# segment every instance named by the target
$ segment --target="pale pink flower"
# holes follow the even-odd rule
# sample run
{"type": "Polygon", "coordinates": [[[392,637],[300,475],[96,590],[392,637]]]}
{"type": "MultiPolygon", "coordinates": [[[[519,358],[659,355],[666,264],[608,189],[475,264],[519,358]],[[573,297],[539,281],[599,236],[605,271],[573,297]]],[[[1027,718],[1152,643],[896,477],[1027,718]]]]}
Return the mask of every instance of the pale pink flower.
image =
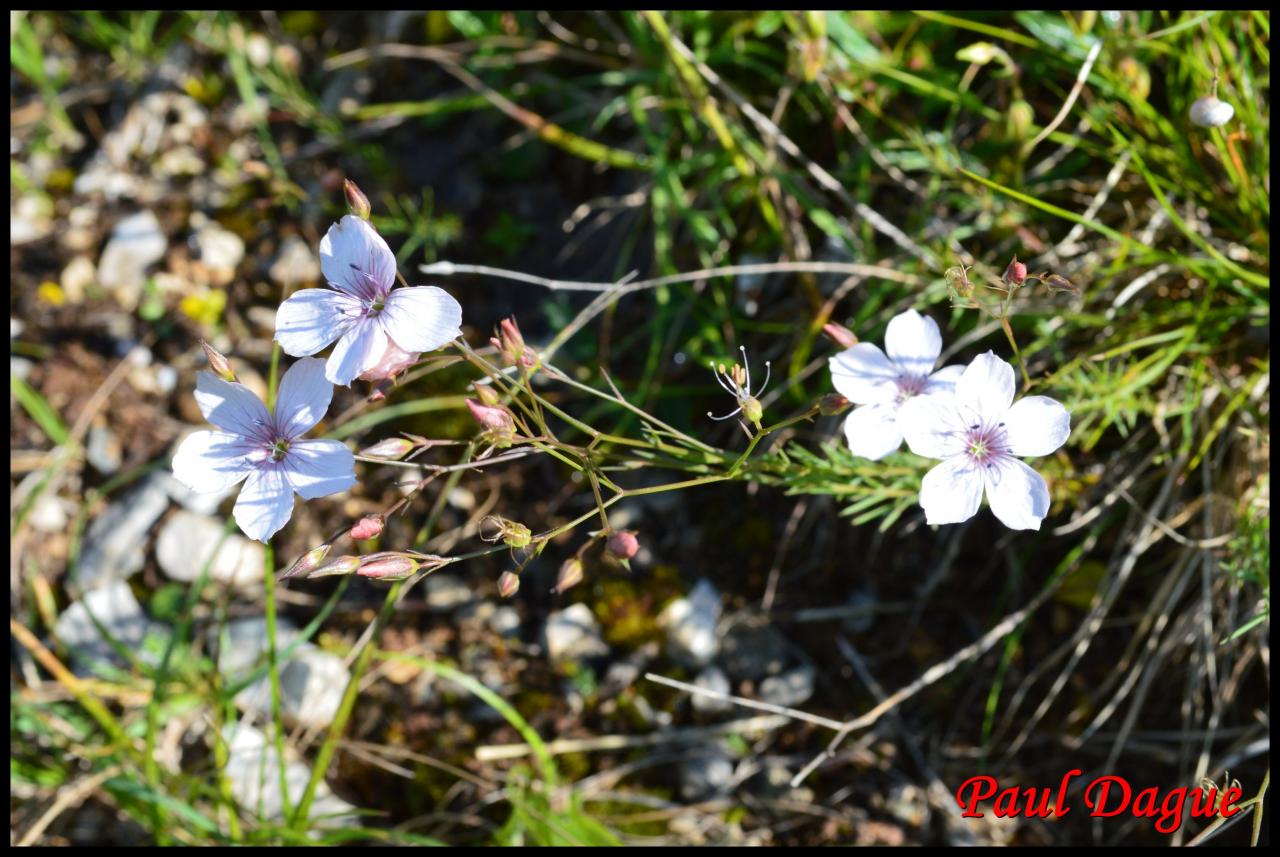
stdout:
{"type": "Polygon", "coordinates": [[[1038,529],[1051,504],[1046,481],[1019,458],[1049,455],[1063,445],[1070,433],[1070,415],[1060,403],[1046,396],[1029,396],[1013,402],[1016,384],[1013,367],[990,351],[975,358],[956,383],[954,393],[918,397],[904,404],[900,415],[908,447],[916,454],[942,460],[922,480],[920,499],[928,524],[958,523],[970,519],[978,510],[984,491],[994,515],[1010,529],[1038,529]]]}
{"type": "Polygon", "coordinates": [[[324,362],[313,357],[297,361],[283,376],[274,413],[270,413],[258,397],[241,384],[223,380],[207,370],[198,374],[195,398],[203,414],[219,431],[198,431],[185,438],[173,458],[172,467],[176,479],[195,492],[220,492],[246,479],[232,513],[238,525],[250,538],[265,542],[286,524],[292,513],[294,492],[309,500],[346,490],[355,485],[354,458],[348,447],[335,440],[306,440],[300,439],[325,417],[334,389],[324,376],[324,362]]]}
{"type": "Polygon", "coordinates": [[[899,420],[899,408],[912,397],[951,391],[964,368],[957,365],[932,371],[942,349],[942,339],[936,322],[912,309],[895,316],[886,327],[884,351],[872,343],[860,342],[829,358],[833,386],[852,403],[863,406],[853,410],[845,420],[844,429],[849,449],[856,455],[873,460],[880,460],[898,449],[904,439],[899,420]]]}
{"type": "Polygon", "coordinates": [[[389,342],[405,354],[435,350],[461,335],[461,307],[445,290],[432,286],[393,288],[396,280],[396,260],[386,243],[368,222],[349,214],[329,229],[320,244],[321,268],[332,289],[314,288],[299,290],[278,308],[276,338],[285,352],[295,356],[313,355],[338,340],[326,364],[325,377],[335,384],[345,386],[385,361],[389,342]]]}

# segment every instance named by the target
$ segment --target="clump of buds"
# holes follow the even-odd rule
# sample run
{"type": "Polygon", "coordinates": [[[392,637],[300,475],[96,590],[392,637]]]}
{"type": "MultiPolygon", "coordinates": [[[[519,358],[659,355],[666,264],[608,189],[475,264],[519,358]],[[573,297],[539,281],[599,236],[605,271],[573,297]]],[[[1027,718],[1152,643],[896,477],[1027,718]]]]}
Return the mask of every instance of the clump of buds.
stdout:
{"type": "Polygon", "coordinates": [[[287,579],[311,572],[319,566],[331,549],[331,543],[325,543],[302,555],[287,569],[278,575],[277,580],[287,579]]]}
{"type": "Polygon", "coordinates": [[[349,209],[352,214],[366,221],[370,220],[371,214],[371,207],[368,199],[353,181],[345,178],[343,187],[349,209]]]}
{"type": "Polygon", "coordinates": [[[421,355],[420,352],[406,352],[388,339],[386,347],[378,363],[358,376],[360,380],[371,381],[375,382],[389,380],[413,367],[421,355]]]}
{"type": "Polygon", "coordinates": [[[350,529],[349,534],[350,538],[355,541],[360,541],[374,538],[381,534],[385,525],[385,517],[380,514],[371,514],[363,517],[350,529]]]}
{"type": "Polygon", "coordinates": [[[818,404],[819,413],[824,416],[830,416],[842,413],[850,407],[851,403],[846,397],[837,393],[833,393],[825,395],[819,399],[818,404]]]}
{"type": "Polygon", "coordinates": [[[481,426],[489,441],[497,448],[506,448],[512,445],[516,436],[516,428],[512,415],[506,408],[499,405],[487,405],[473,399],[467,399],[466,403],[473,417],[481,426]]]}
{"type": "Polygon", "coordinates": [[[490,532],[481,534],[481,537],[487,541],[495,542],[501,540],[508,546],[515,549],[522,549],[529,546],[532,540],[532,534],[530,528],[523,524],[497,516],[487,516],[482,523],[482,526],[491,528],[490,532]]]}
{"type": "Polygon", "coordinates": [[[1004,283],[1011,288],[1021,286],[1027,278],[1028,270],[1026,265],[1018,260],[1016,254],[1007,267],[1002,278],[1004,283]]]}
{"type": "Polygon", "coordinates": [[[344,555],[328,562],[306,575],[309,579],[327,576],[347,575],[356,572],[360,565],[360,557],[348,555],[344,555]]]}
{"type": "Polygon", "coordinates": [[[420,568],[421,563],[406,554],[397,552],[380,552],[361,557],[359,561],[359,567],[356,573],[360,576],[381,580],[398,580],[406,578],[415,573],[420,568]]]}
{"type": "Polygon", "coordinates": [[[229,382],[234,382],[236,377],[227,358],[215,349],[205,340],[201,338],[200,343],[206,355],[211,370],[222,379],[229,382]]]}
{"type": "Polygon", "coordinates": [[[839,347],[843,349],[850,348],[858,342],[856,335],[846,327],[840,324],[832,322],[824,325],[822,329],[823,334],[831,341],[839,347]]]}
{"type": "Polygon", "coordinates": [[[629,561],[638,553],[639,545],[635,531],[622,530],[616,531],[610,535],[606,543],[606,553],[630,571],[629,561]]]}
{"type": "Polygon", "coordinates": [[[520,585],[519,577],[517,573],[507,570],[502,573],[498,580],[498,591],[501,598],[510,598],[518,592],[520,585]]]}
{"type": "Polygon", "coordinates": [[[558,575],[556,585],[551,592],[561,594],[581,582],[584,577],[584,568],[580,558],[574,556],[565,561],[561,566],[558,575]]]}
{"type": "Polygon", "coordinates": [[[514,317],[508,317],[500,323],[497,336],[491,338],[490,342],[499,352],[507,365],[521,365],[530,370],[537,364],[537,354],[526,345],[514,317]]]}
{"type": "Polygon", "coordinates": [[[398,460],[415,448],[416,444],[409,440],[402,438],[388,438],[362,450],[359,455],[364,457],[379,458],[389,460],[398,460]]]}

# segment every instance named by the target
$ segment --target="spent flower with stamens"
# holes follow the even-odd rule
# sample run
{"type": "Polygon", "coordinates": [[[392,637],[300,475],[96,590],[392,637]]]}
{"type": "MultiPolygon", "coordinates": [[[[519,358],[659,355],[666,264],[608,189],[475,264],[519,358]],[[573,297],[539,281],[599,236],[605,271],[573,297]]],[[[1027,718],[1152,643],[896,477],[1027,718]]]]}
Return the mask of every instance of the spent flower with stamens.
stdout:
{"type": "Polygon", "coordinates": [[[737,406],[733,411],[722,416],[716,416],[708,410],[707,416],[715,420],[723,420],[731,418],[741,412],[746,419],[759,428],[763,413],[762,407],[757,397],[763,392],[771,377],[771,361],[765,361],[766,376],[759,388],[752,394],[751,387],[751,378],[745,348],[741,345],[742,364],[734,364],[730,367],[711,361],[710,365],[718,383],[735,398],[737,406]]]}
{"type": "Polygon", "coordinates": [[[386,243],[369,223],[352,214],[330,227],[320,244],[321,269],[331,288],[304,288],[287,299],[277,311],[275,338],[285,352],[295,356],[313,355],[338,340],[326,364],[325,378],[344,387],[365,373],[375,373],[393,368],[415,353],[435,350],[461,335],[461,307],[445,290],[432,286],[392,288],[396,285],[396,260],[386,243]]]}
{"type": "Polygon", "coordinates": [[[926,396],[950,391],[964,368],[957,365],[933,370],[941,351],[942,341],[937,323],[913,310],[908,310],[890,320],[885,335],[885,352],[872,343],[860,342],[828,359],[833,383],[837,391],[858,407],[845,418],[844,429],[848,447],[856,455],[873,460],[881,459],[898,449],[904,439],[898,412],[903,403],[916,396],[926,396]]]}
{"type": "Polygon", "coordinates": [[[1020,458],[1049,455],[1063,445],[1070,433],[1070,415],[1060,403],[1046,396],[1027,396],[1014,403],[1015,377],[1013,367],[990,351],[975,358],[956,382],[953,393],[915,398],[903,406],[901,417],[907,443],[915,454],[942,460],[922,480],[920,499],[928,524],[960,523],[977,513],[984,491],[995,516],[1011,529],[1037,529],[1049,510],[1050,498],[1046,481],[1020,458]]]}
{"type": "Polygon", "coordinates": [[[266,543],[291,518],[294,492],[308,500],[350,489],[355,483],[353,454],[337,440],[305,440],[301,438],[325,416],[334,389],[324,376],[324,363],[316,358],[306,358],[295,363],[282,378],[274,412],[269,412],[260,399],[242,384],[225,381],[207,371],[198,374],[195,398],[203,414],[219,431],[197,431],[183,441],[171,462],[175,478],[195,492],[219,492],[246,480],[233,511],[236,522],[249,537],[266,543]]]}

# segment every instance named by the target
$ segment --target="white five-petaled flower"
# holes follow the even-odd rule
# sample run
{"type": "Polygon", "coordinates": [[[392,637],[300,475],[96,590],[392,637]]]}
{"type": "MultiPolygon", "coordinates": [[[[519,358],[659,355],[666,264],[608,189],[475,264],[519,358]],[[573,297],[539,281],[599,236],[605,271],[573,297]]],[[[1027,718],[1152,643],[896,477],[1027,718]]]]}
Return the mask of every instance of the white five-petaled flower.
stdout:
{"type": "Polygon", "coordinates": [[[337,440],[301,440],[302,436],[320,422],[329,407],[333,387],[325,377],[323,361],[312,357],[297,361],[282,377],[274,413],[269,413],[262,401],[242,384],[223,380],[208,371],[199,372],[195,396],[202,413],[219,431],[198,431],[185,438],[171,462],[174,476],[194,492],[222,491],[248,478],[233,509],[236,523],[251,538],[265,542],[288,522],[292,512],[294,491],[309,500],[350,489],[355,483],[353,454],[337,440]]]}
{"type": "Polygon", "coordinates": [[[942,340],[937,323],[912,309],[895,316],[888,324],[885,335],[885,352],[873,344],[860,342],[828,359],[835,390],[860,407],[852,411],[845,420],[844,429],[849,448],[856,455],[878,461],[901,447],[903,437],[899,416],[901,406],[912,397],[951,392],[964,367],[956,365],[932,371],[942,348],[942,340]]]}
{"type": "Polygon", "coordinates": [[[977,513],[985,489],[992,513],[1010,529],[1038,529],[1049,510],[1050,498],[1046,481],[1019,458],[1049,455],[1063,445],[1070,432],[1070,415],[1060,403],[1046,396],[1027,396],[1014,403],[1015,376],[1013,367],[990,351],[975,358],[955,384],[954,394],[918,397],[905,404],[899,416],[909,448],[916,454],[943,461],[924,476],[919,499],[929,524],[960,523],[977,513]]]}
{"type": "Polygon", "coordinates": [[[327,362],[325,376],[333,384],[347,386],[361,374],[380,365],[393,348],[402,354],[435,350],[461,335],[461,306],[445,290],[432,286],[395,288],[396,260],[385,241],[365,220],[349,214],[330,228],[320,243],[321,269],[332,289],[313,288],[300,290],[279,306],[275,337],[285,352],[298,357],[316,354],[336,339],[337,343],[327,362]]]}

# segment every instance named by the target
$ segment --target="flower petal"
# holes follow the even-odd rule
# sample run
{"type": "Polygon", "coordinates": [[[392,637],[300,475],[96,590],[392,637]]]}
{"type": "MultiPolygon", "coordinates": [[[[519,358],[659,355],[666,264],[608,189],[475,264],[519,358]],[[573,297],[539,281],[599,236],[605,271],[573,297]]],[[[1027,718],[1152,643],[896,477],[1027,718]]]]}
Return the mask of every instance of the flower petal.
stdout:
{"type": "Polygon", "coordinates": [[[942,368],[933,373],[928,377],[922,393],[928,395],[939,393],[954,393],[956,383],[964,372],[966,367],[958,364],[954,364],[942,368]]]}
{"type": "Polygon", "coordinates": [[[1002,421],[1013,400],[1016,385],[1013,366],[989,351],[973,359],[956,384],[955,395],[962,405],[972,410],[984,425],[989,425],[1002,421]]]}
{"type": "Polygon", "coordinates": [[[269,417],[264,404],[257,396],[242,384],[225,381],[208,371],[202,371],[198,373],[195,394],[197,404],[207,420],[214,425],[233,434],[253,438],[260,437],[268,424],[269,417]]]}
{"type": "Polygon", "coordinates": [[[313,499],[349,489],[355,485],[354,456],[344,444],[335,440],[306,440],[293,443],[284,460],[285,471],[290,485],[305,499],[313,499]]]}
{"type": "Polygon", "coordinates": [[[926,514],[926,522],[931,525],[963,522],[974,516],[980,505],[983,489],[983,478],[980,468],[966,456],[960,455],[947,459],[929,471],[922,480],[919,501],[926,514]]]}
{"type": "Polygon", "coordinates": [[[1041,522],[1048,513],[1050,505],[1050,498],[1046,482],[1039,474],[1022,461],[1008,456],[1001,456],[983,471],[987,496],[993,514],[1009,528],[1039,530],[1041,522]]]}
{"type": "Polygon", "coordinates": [[[1007,436],[1008,450],[1013,456],[1028,457],[1049,455],[1064,444],[1070,433],[1070,415],[1062,404],[1051,398],[1043,396],[1027,396],[1015,403],[1006,414],[1004,419],[1007,436]]]}
{"type": "Polygon", "coordinates": [[[896,398],[898,370],[878,347],[869,343],[858,343],[828,359],[833,385],[838,392],[856,404],[874,404],[891,402],[896,398]]]}
{"type": "Polygon", "coordinates": [[[360,302],[348,295],[327,289],[309,288],[300,290],[282,303],[277,311],[275,337],[284,352],[293,356],[309,356],[323,349],[341,335],[361,311],[360,302]]]}
{"type": "Polygon", "coordinates": [[[386,336],[376,319],[366,318],[352,325],[338,341],[327,361],[325,377],[333,384],[347,386],[365,370],[377,364],[386,347],[386,336]]]}
{"type": "Polygon", "coordinates": [[[885,337],[885,349],[889,357],[903,372],[918,377],[928,376],[942,350],[942,341],[938,326],[933,319],[923,316],[912,308],[892,318],[887,327],[885,337]]]}
{"type": "Polygon", "coordinates": [[[215,492],[224,490],[238,483],[247,476],[254,466],[250,456],[255,447],[238,435],[215,431],[197,431],[185,438],[176,451],[172,460],[172,470],[176,479],[192,491],[199,492],[215,492]]]}
{"type": "Polygon", "coordinates": [[[233,510],[234,518],[243,532],[251,538],[265,543],[288,522],[293,510],[293,492],[281,466],[264,465],[253,470],[241,491],[233,510]]]}
{"type": "Polygon", "coordinates": [[[903,439],[902,430],[898,424],[896,407],[887,404],[866,405],[855,409],[845,419],[844,429],[848,447],[853,454],[875,461],[881,459],[899,449],[903,439]]]}
{"type": "Polygon", "coordinates": [[[325,376],[325,361],[308,357],[295,362],[284,375],[280,383],[279,394],[275,407],[275,423],[286,438],[293,439],[301,436],[318,424],[327,412],[333,393],[333,385],[325,376]]]}
{"type": "Polygon", "coordinates": [[[367,221],[353,215],[347,215],[338,223],[332,225],[320,242],[321,267],[326,280],[337,289],[354,297],[369,301],[383,297],[394,286],[396,271],[396,260],[385,241],[367,221]]]}
{"type": "Polygon", "coordinates": [[[947,459],[964,452],[967,427],[958,402],[952,394],[938,393],[930,395],[912,397],[904,402],[898,411],[897,422],[908,445],[913,453],[929,458],[947,459]]]}
{"type": "Polygon", "coordinates": [[[413,352],[425,352],[435,350],[461,335],[462,310],[459,304],[448,292],[433,286],[395,288],[388,297],[380,317],[384,331],[402,350],[413,352]]]}

